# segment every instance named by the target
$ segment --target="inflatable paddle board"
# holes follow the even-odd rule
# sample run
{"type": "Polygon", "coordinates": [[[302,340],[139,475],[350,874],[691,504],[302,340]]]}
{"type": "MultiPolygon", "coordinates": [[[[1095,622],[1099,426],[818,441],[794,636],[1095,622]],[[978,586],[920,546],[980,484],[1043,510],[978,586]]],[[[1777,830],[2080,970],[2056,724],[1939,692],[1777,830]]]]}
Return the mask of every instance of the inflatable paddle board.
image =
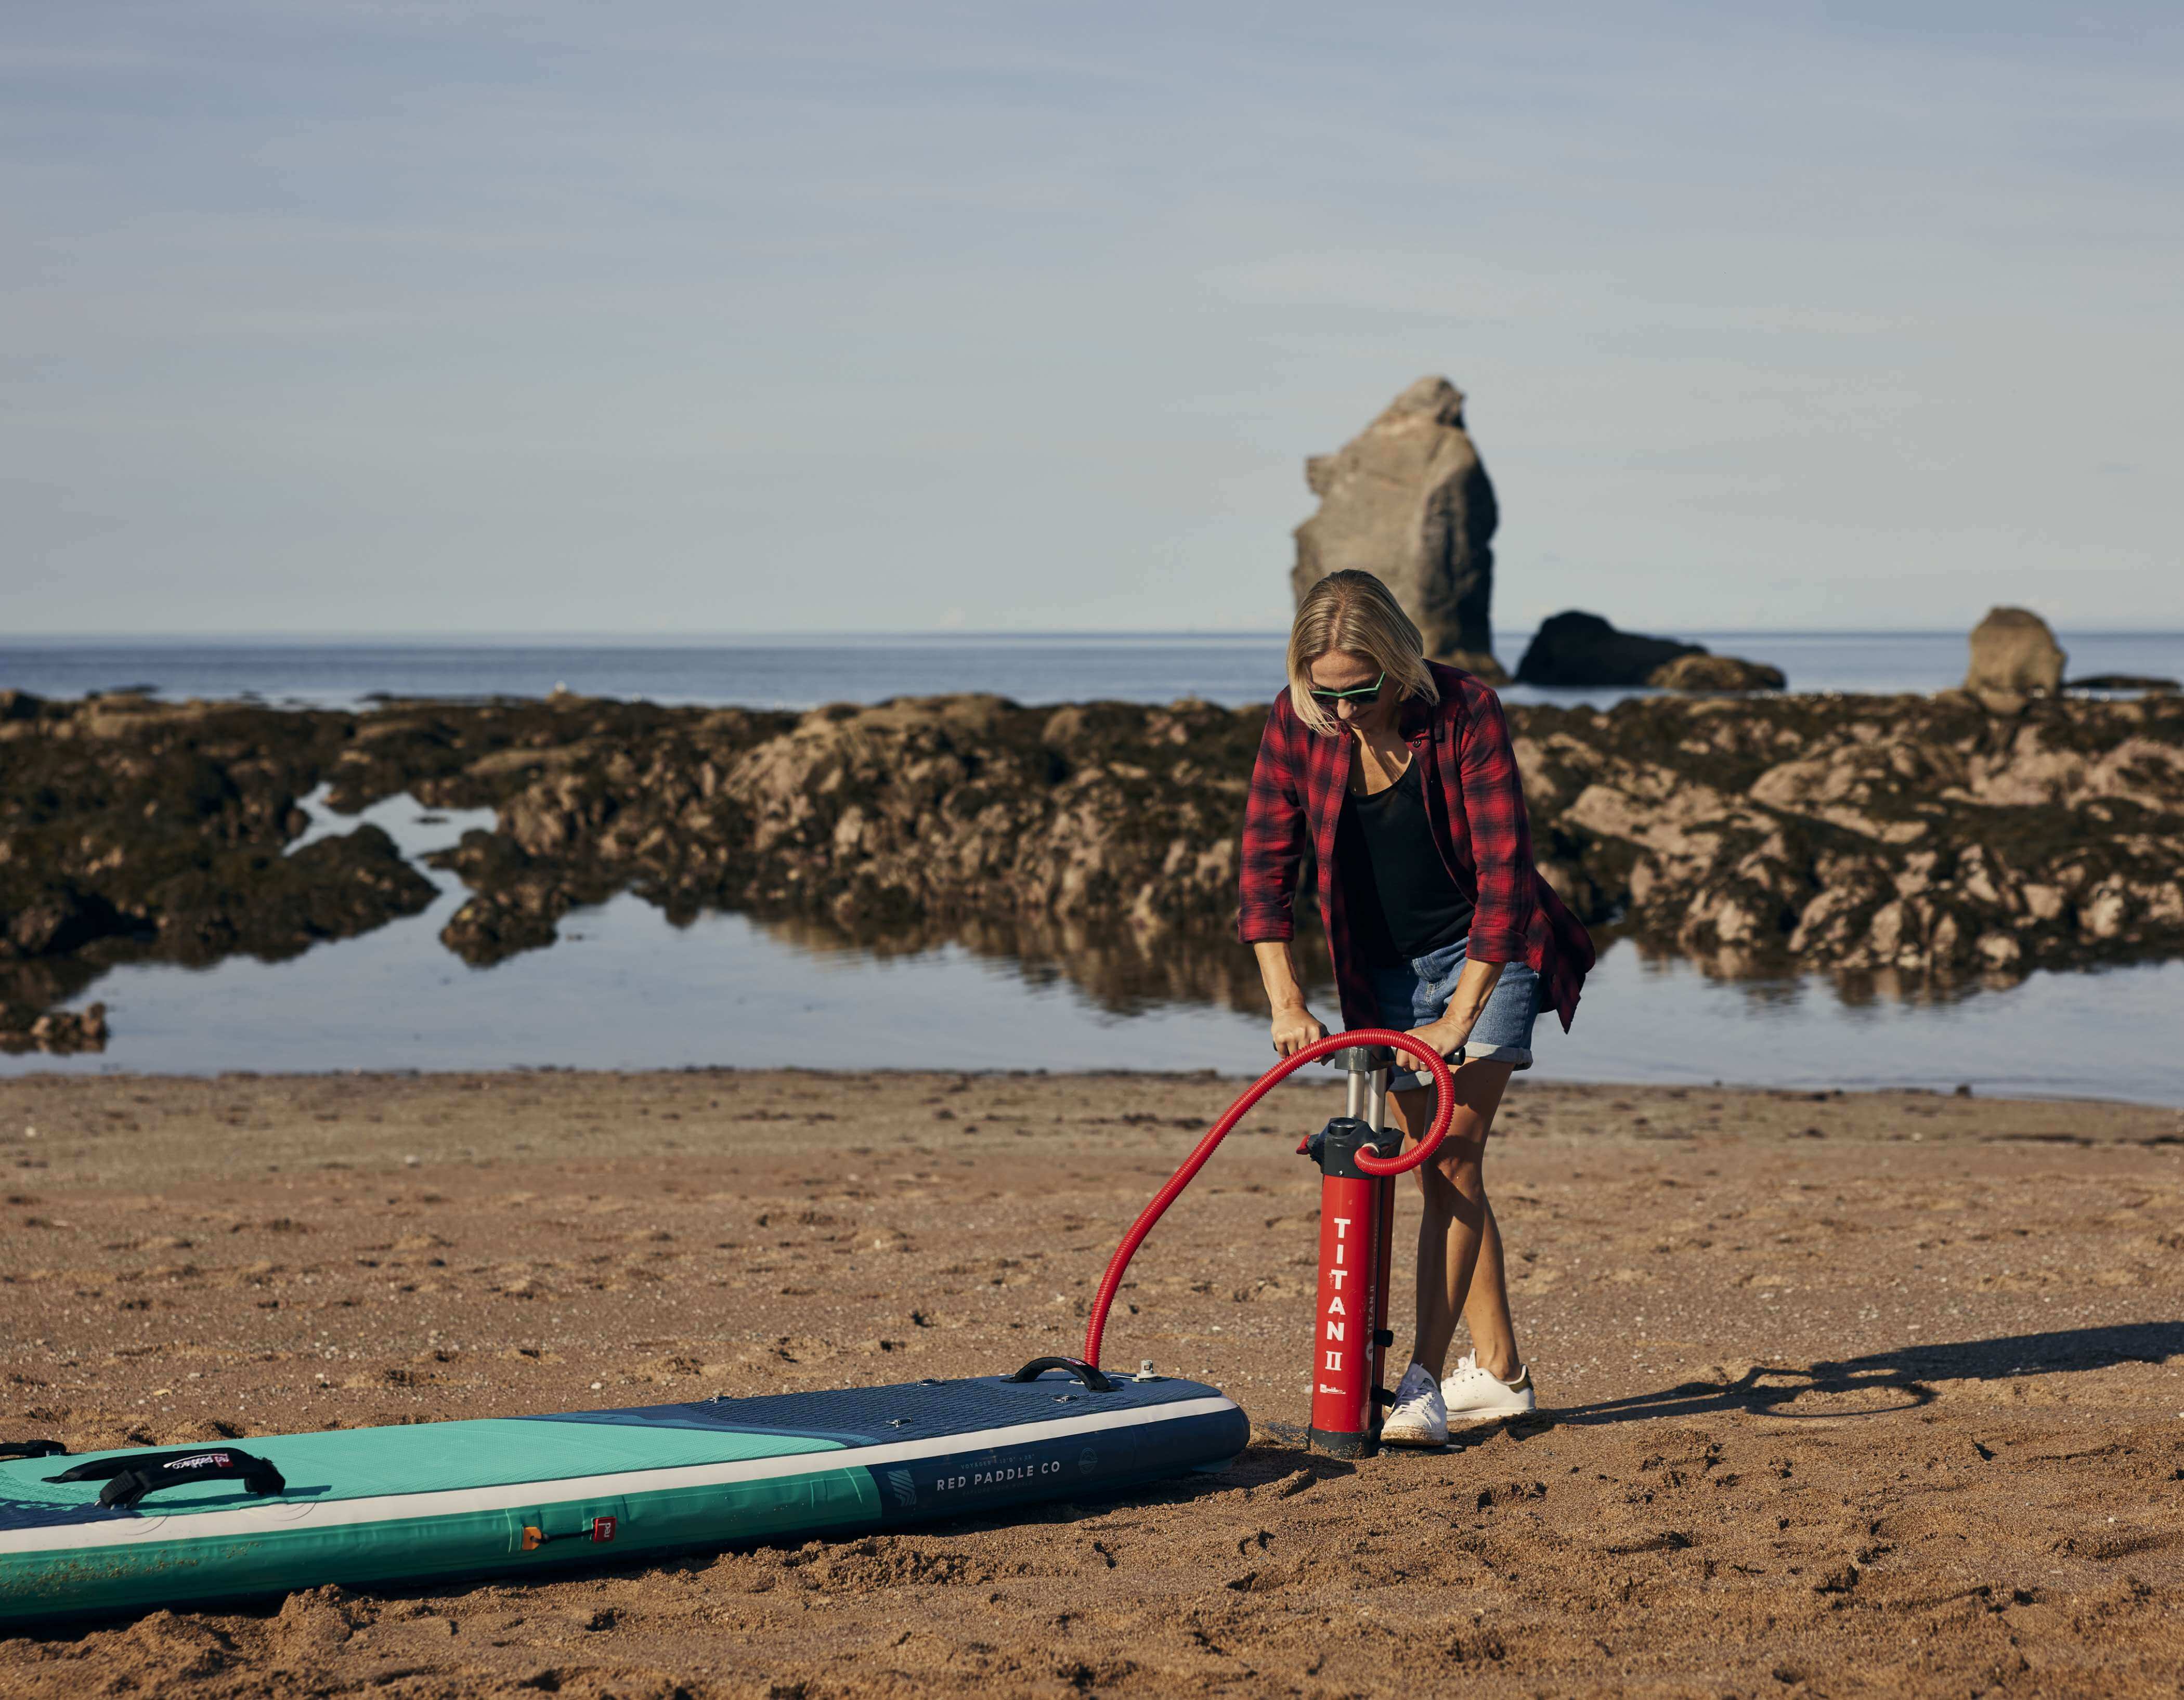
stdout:
{"type": "Polygon", "coordinates": [[[1066,1359],[1040,1359],[1014,1375],[565,1414],[279,1436],[187,1447],[31,1456],[43,1442],[0,1447],[0,1623],[196,1604],[320,1586],[422,1585],[460,1576],[526,1574],[575,1562],[848,1531],[1112,1491],[1225,1463],[1245,1448],[1250,1427],[1240,1408],[1212,1387],[1182,1380],[1105,1375],[1066,1359]]]}

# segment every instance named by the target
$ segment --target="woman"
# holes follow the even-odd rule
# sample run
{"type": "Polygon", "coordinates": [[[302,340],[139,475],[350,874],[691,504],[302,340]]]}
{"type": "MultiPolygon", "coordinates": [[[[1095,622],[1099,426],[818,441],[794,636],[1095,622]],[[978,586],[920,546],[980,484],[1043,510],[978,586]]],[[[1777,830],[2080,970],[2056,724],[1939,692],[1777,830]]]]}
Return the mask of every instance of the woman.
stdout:
{"type": "MultiPolygon", "coordinates": [[[[1288,647],[1289,686],[1271,710],[1251,782],[1243,842],[1240,937],[1253,945],[1271,1006],[1273,1047],[1288,1056],[1326,1032],[1307,1008],[1290,951],[1298,864],[1310,850],[1346,1026],[1410,1031],[1454,1063],[1455,1113],[1441,1153],[1417,1172],[1425,1197],[1418,1237],[1417,1313],[1412,1359],[1382,1426],[1384,1443],[1432,1447],[1446,1443],[1450,1425],[1490,1421],[1534,1409],[1536,1396],[1510,1320],[1502,1242],[1481,1175],[1485,1143],[1511,1073],[1530,1065],[1533,1019],[1543,1006],[1569,1024],[1594,953],[1587,933],[1535,870],[1519,778],[1498,697],[1474,675],[1426,661],[1419,631],[1377,577],[1344,570],[1323,577],[1301,600],[1288,647]],[[1458,1315],[1467,1321],[1474,1350],[1442,1379],[1458,1315]]],[[[1411,1143],[1432,1121],[1434,1090],[1409,1069],[1391,1075],[1393,1114],[1411,1143]]]]}

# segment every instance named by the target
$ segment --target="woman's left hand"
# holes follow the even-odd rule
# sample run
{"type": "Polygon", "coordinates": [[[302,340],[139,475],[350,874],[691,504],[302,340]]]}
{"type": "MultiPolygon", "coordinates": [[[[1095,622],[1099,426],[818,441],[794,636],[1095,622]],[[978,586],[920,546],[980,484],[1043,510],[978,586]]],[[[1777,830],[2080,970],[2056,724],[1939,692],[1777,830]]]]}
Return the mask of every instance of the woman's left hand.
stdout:
{"type": "Polygon", "coordinates": [[[1452,1023],[1445,1019],[1411,1031],[1412,1036],[1446,1059],[1458,1051],[1468,1039],[1472,1022],[1452,1023]]]}

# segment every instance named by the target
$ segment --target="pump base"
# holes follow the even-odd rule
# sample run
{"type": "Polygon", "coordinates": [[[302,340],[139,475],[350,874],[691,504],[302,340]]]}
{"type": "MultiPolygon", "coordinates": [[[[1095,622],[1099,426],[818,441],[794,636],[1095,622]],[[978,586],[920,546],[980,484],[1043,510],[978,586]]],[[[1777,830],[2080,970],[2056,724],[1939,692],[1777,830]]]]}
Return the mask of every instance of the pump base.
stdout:
{"type": "Polygon", "coordinates": [[[1379,1440],[1376,1435],[1352,1431],[1325,1431],[1313,1426],[1306,1431],[1310,1448],[1337,1457],[1357,1458],[1374,1456],[1379,1449],[1379,1440]]]}

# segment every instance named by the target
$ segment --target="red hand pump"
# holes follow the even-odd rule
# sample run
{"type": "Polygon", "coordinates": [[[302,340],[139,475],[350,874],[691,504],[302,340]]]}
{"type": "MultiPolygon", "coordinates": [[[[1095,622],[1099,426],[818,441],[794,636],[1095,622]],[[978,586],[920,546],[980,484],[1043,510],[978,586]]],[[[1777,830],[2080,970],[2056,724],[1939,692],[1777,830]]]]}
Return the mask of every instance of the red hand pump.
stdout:
{"type": "Polygon", "coordinates": [[[1090,1310],[1081,1359],[1096,1368],[1109,1311],[1132,1258],[1160,1219],[1233,1129],[1272,1087],[1302,1066],[1338,1052],[1351,1052],[1351,1110],[1298,1148],[1315,1157],[1323,1171],[1319,1292],[1314,1324],[1312,1441],[1326,1449],[1346,1455],[1369,1453],[1377,1447],[1382,1364],[1390,1337],[1385,1326],[1394,1177],[1430,1160],[1446,1136],[1454,1108],[1451,1074],[1445,1060],[1412,1034],[1368,1028],[1325,1037],[1284,1058],[1237,1098],[1137,1218],[1110,1260],[1090,1310]],[[1377,1111],[1387,1062],[1373,1053],[1396,1050],[1418,1059],[1436,1086],[1436,1109],[1430,1127],[1412,1149],[1395,1156],[1383,1148],[1395,1138],[1377,1127],[1377,1111]],[[1372,1083],[1361,1093],[1362,1075],[1372,1083]]]}

